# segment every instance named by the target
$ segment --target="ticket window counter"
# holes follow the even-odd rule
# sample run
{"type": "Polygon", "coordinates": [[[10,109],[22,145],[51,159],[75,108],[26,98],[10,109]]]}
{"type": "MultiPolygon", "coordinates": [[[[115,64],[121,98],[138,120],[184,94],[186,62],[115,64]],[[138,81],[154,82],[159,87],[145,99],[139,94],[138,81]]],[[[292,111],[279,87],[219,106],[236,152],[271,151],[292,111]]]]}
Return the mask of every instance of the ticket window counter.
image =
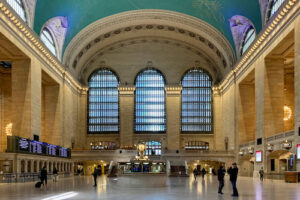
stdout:
{"type": "Polygon", "coordinates": [[[142,172],[142,168],[140,163],[133,163],[133,172],[142,172]]]}
{"type": "Polygon", "coordinates": [[[119,167],[118,167],[120,175],[121,174],[128,174],[132,173],[132,163],[128,162],[129,163],[119,163],[119,167]]]}
{"type": "Polygon", "coordinates": [[[119,172],[120,174],[139,173],[165,173],[166,171],[166,164],[162,162],[151,162],[145,161],[147,162],[137,162],[119,163],[119,168],[118,166],[119,172]]]}
{"type": "Polygon", "coordinates": [[[165,167],[165,163],[159,163],[153,162],[151,168],[151,172],[154,173],[162,173],[166,172],[165,167]]]}
{"type": "Polygon", "coordinates": [[[144,163],[143,164],[143,172],[145,173],[149,173],[150,171],[150,163],[146,162],[144,163]]]}

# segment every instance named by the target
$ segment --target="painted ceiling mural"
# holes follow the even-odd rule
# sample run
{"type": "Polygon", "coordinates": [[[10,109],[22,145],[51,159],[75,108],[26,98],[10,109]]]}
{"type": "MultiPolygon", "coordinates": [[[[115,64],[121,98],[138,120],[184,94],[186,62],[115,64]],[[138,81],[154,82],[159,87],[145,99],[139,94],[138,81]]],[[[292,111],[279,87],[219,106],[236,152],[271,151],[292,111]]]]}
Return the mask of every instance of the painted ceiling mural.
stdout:
{"type": "Polygon", "coordinates": [[[241,15],[246,17],[252,21],[257,31],[260,31],[261,27],[261,20],[259,4],[259,0],[37,0],[35,15],[34,29],[36,33],[40,34],[41,29],[46,22],[50,19],[57,16],[65,16],[68,20],[68,28],[64,46],[64,50],[75,35],[88,25],[102,18],[112,15],[127,11],[141,9],[157,9],[174,11],[195,17],[205,21],[213,26],[223,34],[234,47],[234,43],[230,29],[230,25],[229,21],[233,15],[241,15]]]}

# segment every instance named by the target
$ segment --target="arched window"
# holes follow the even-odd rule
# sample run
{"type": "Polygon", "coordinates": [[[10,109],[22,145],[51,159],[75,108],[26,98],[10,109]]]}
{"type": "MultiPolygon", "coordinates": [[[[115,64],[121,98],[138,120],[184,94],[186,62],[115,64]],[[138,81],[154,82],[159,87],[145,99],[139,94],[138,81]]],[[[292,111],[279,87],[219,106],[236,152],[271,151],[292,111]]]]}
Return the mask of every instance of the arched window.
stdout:
{"type": "Polygon", "coordinates": [[[165,81],[163,76],[158,70],[152,69],[146,69],[137,75],[135,83],[136,87],[135,96],[135,132],[141,132],[164,133],[166,130],[166,123],[165,100],[165,90],[164,92],[165,81]]]}
{"type": "Polygon", "coordinates": [[[213,133],[213,119],[212,84],[212,79],[208,73],[201,69],[192,69],[187,72],[184,76],[182,80],[182,87],[183,85],[182,94],[182,101],[181,114],[182,112],[181,121],[181,132],[213,133]]]}
{"type": "Polygon", "coordinates": [[[56,56],[57,55],[56,50],[56,46],[54,42],[54,40],[50,32],[47,28],[44,28],[41,34],[41,39],[46,46],[51,52],[52,54],[56,56]]]}
{"type": "Polygon", "coordinates": [[[105,69],[101,69],[96,71],[90,76],[89,80],[88,103],[88,134],[103,133],[110,133],[119,132],[119,111],[118,86],[119,82],[117,77],[111,70],[105,69]]]}
{"type": "Polygon", "coordinates": [[[255,39],[256,34],[254,28],[251,26],[249,26],[249,27],[245,32],[243,39],[241,51],[241,55],[243,55],[255,39]]]}
{"type": "Polygon", "coordinates": [[[162,150],[161,142],[155,141],[148,141],[145,143],[146,147],[145,155],[161,155],[161,148],[162,150]]]}
{"type": "Polygon", "coordinates": [[[268,15],[268,20],[274,15],[285,1],[286,0],[272,0],[269,5],[271,6],[269,7],[267,17],[268,15]]]}
{"type": "Polygon", "coordinates": [[[27,21],[24,7],[22,1],[23,0],[7,0],[7,2],[14,10],[23,20],[25,22],[27,21]]]}

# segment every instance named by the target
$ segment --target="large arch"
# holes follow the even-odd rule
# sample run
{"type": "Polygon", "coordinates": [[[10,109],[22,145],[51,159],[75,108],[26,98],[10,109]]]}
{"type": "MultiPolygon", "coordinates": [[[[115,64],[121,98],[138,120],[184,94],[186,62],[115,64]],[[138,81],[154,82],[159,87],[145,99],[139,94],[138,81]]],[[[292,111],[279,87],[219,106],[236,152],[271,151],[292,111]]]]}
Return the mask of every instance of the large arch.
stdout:
{"type": "MultiPolygon", "coordinates": [[[[95,54],[99,58],[103,54],[102,49],[109,49],[124,48],[124,42],[129,41],[133,44],[136,38],[144,38],[140,40],[146,40],[150,37],[152,41],[171,41],[166,43],[180,44],[177,46],[183,46],[188,50],[192,50],[196,52],[201,59],[211,62],[211,66],[216,68],[210,71],[216,78],[221,79],[230,71],[235,59],[234,51],[224,35],[207,23],[194,17],[175,12],[163,10],[136,10],[121,13],[101,19],[91,24],[78,33],[72,40],[66,48],[63,58],[63,64],[77,79],[81,79],[81,74],[89,69],[83,69],[86,65],[90,66],[91,61],[95,61],[95,54]]],[[[106,63],[111,66],[114,64],[106,63]]]]}

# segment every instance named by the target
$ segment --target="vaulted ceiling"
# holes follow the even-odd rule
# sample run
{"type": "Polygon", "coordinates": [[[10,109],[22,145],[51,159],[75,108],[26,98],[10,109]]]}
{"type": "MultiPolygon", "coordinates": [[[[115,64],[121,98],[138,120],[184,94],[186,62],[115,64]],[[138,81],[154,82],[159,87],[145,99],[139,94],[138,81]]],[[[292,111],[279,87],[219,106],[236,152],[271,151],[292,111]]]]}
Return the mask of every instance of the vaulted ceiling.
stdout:
{"type": "Polygon", "coordinates": [[[261,28],[261,20],[259,4],[259,0],[109,0],[50,0],[38,0],[36,6],[34,26],[35,32],[39,34],[43,25],[50,19],[57,16],[66,16],[68,19],[68,28],[64,46],[64,50],[73,38],[84,28],[94,22],[105,17],[127,11],[143,9],[154,9],[174,11],[195,17],[204,21],[211,25],[224,35],[229,42],[234,47],[232,35],[230,30],[229,19],[235,15],[243,15],[252,21],[258,33],[261,28]]]}

